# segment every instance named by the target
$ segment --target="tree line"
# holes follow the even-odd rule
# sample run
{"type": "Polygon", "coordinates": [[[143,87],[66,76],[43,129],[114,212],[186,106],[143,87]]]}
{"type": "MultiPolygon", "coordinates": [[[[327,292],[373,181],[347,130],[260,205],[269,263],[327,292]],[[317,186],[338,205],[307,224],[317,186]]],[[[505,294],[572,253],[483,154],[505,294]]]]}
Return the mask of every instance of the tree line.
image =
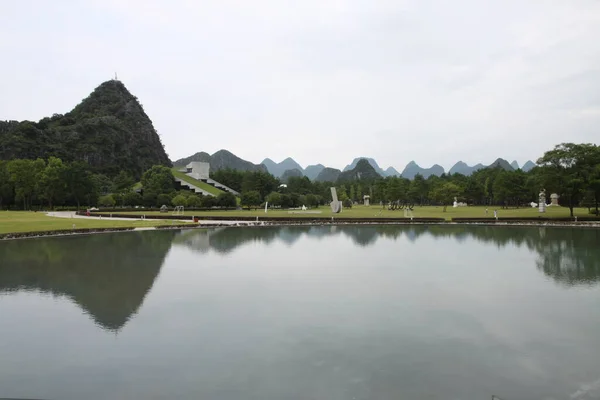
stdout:
{"type": "MultiPolygon", "coordinates": [[[[419,205],[450,205],[455,199],[470,205],[485,205],[503,207],[522,207],[537,201],[540,189],[545,188],[547,193],[557,193],[560,197],[560,204],[569,207],[586,206],[598,213],[600,198],[600,147],[593,144],[563,143],[545,153],[537,162],[537,166],[528,172],[520,170],[510,171],[498,167],[481,169],[468,176],[457,174],[425,177],[418,175],[412,180],[400,177],[380,177],[340,182],[314,182],[305,177],[291,177],[284,183],[267,172],[224,169],[210,173],[213,179],[241,193],[240,204],[248,208],[264,206],[267,201],[270,206],[285,208],[305,206],[316,207],[331,202],[330,187],[335,186],[340,200],[349,208],[356,202],[361,203],[365,195],[369,195],[371,204],[387,204],[391,202],[419,205]]],[[[216,197],[199,195],[177,186],[171,170],[167,167],[156,165],[144,172],[138,188],[133,176],[123,171],[111,177],[93,172],[84,161],[64,162],[55,156],[48,159],[20,159],[0,162],[0,208],[19,208],[27,210],[40,207],[75,206],[133,207],[137,206],[154,207],[166,206],[205,207],[236,207],[237,199],[231,193],[224,193],[216,197]]]]}
{"type": "Polygon", "coordinates": [[[248,207],[263,205],[267,200],[272,206],[295,207],[300,205],[317,206],[331,201],[330,187],[336,186],[339,199],[348,207],[357,202],[362,203],[364,196],[369,195],[371,204],[386,204],[393,202],[423,206],[428,205],[448,206],[456,199],[469,205],[485,205],[503,207],[526,207],[532,201],[537,203],[540,190],[545,188],[548,198],[552,192],[558,194],[562,205],[570,208],[572,216],[574,207],[585,206],[597,213],[600,200],[600,147],[594,144],[583,144],[563,143],[546,152],[537,161],[537,166],[527,172],[520,170],[509,171],[500,167],[480,169],[469,176],[457,174],[432,175],[426,178],[417,174],[413,180],[400,177],[382,177],[340,182],[313,182],[305,177],[291,177],[286,181],[287,187],[273,190],[281,182],[267,174],[260,178],[271,183],[266,184],[247,179],[248,173],[230,170],[215,171],[212,175],[214,179],[242,192],[241,204],[248,207]]]}

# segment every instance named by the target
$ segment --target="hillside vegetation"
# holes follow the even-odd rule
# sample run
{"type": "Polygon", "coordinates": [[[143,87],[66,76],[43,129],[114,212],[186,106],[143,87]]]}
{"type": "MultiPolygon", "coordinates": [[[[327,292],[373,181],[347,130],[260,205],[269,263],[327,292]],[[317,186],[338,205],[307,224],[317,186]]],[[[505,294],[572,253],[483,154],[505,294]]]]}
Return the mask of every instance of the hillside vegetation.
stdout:
{"type": "Polygon", "coordinates": [[[57,114],[44,118],[37,122],[27,121],[0,121],[0,160],[25,159],[47,159],[53,156],[66,162],[79,161],[87,163],[93,172],[105,174],[110,177],[124,171],[139,179],[144,171],[155,165],[171,166],[171,163],[164,149],[159,136],[138,100],[130,93],[122,82],[114,80],[103,83],[71,111],[65,114],[57,114]]]}

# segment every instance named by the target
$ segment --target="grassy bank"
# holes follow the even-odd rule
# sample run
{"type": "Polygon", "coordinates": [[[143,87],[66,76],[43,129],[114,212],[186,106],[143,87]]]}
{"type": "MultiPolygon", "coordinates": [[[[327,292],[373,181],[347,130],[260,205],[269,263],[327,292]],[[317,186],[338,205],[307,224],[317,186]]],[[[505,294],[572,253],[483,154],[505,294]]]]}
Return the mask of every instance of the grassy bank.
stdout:
{"type": "MultiPolygon", "coordinates": [[[[76,229],[89,228],[150,227],[162,225],[173,225],[172,220],[150,220],[146,221],[136,220],[127,221],[113,220],[107,220],[75,218],[66,218],[50,217],[41,212],[17,211],[0,211],[0,234],[44,231],[65,230],[72,230],[74,224],[76,229]]],[[[182,222],[176,222],[178,225],[182,222]]]]}
{"type": "MultiPolygon", "coordinates": [[[[222,216],[233,217],[262,217],[266,216],[273,217],[300,218],[329,217],[358,218],[401,218],[405,216],[404,211],[400,210],[391,211],[378,206],[367,207],[363,206],[356,206],[350,209],[345,209],[339,214],[333,214],[329,207],[323,206],[309,211],[312,213],[303,213],[297,210],[270,210],[265,214],[264,209],[253,210],[203,211],[185,211],[185,215],[192,216],[209,216],[218,217],[222,216]],[[317,214],[311,212],[321,211],[317,214]]],[[[423,218],[443,218],[449,220],[453,218],[494,218],[494,208],[489,207],[486,215],[486,207],[448,207],[445,213],[442,207],[427,206],[429,207],[416,207],[412,213],[412,217],[423,218]]],[[[505,209],[497,208],[498,217],[525,218],[537,217],[541,216],[547,218],[562,218],[569,217],[569,209],[565,207],[550,207],[545,214],[540,214],[538,210],[533,208],[505,209]]],[[[575,215],[581,217],[590,215],[586,208],[579,208],[575,210],[575,215]]],[[[130,214],[136,215],[141,214],[161,214],[157,212],[146,212],[140,210],[130,214]]]]}

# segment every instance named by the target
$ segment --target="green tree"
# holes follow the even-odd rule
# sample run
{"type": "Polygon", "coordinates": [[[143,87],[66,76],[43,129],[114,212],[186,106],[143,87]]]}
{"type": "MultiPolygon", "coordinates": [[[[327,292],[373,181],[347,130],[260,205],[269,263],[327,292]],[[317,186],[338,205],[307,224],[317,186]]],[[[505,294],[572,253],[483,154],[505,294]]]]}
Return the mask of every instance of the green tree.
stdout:
{"type": "Polygon", "coordinates": [[[248,208],[260,206],[261,202],[261,197],[259,192],[257,191],[251,191],[247,192],[243,192],[241,196],[241,205],[248,208]]]}
{"type": "Polygon", "coordinates": [[[510,205],[513,205],[517,207],[527,198],[528,194],[526,183],[526,175],[521,170],[513,171],[505,171],[503,170],[497,175],[493,185],[493,192],[496,201],[506,207],[510,205]]]}
{"type": "Polygon", "coordinates": [[[187,197],[181,194],[178,194],[171,200],[171,204],[176,207],[181,206],[186,206],[188,205],[188,201],[187,197]]]}
{"type": "Polygon", "coordinates": [[[131,191],[132,192],[125,193],[123,196],[123,205],[131,207],[140,206],[143,204],[143,200],[141,195],[137,192],[131,191]]]}
{"type": "Polygon", "coordinates": [[[279,180],[278,180],[270,174],[268,173],[257,171],[259,172],[249,172],[244,174],[244,178],[242,184],[242,188],[241,192],[259,191],[260,197],[263,198],[273,191],[277,190],[279,184],[279,180]]]}
{"type": "Polygon", "coordinates": [[[593,180],[593,173],[594,169],[598,164],[598,149],[596,145],[590,144],[584,144],[564,143],[557,146],[552,150],[546,152],[537,162],[540,167],[541,177],[546,189],[559,195],[567,204],[570,210],[571,217],[573,217],[573,208],[579,203],[585,192],[590,186],[593,180]]]}
{"type": "Polygon", "coordinates": [[[7,167],[10,177],[10,181],[13,183],[15,192],[15,201],[23,201],[23,207],[26,211],[31,208],[33,198],[36,194],[37,186],[37,180],[39,175],[45,166],[45,162],[40,159],[34,160],[16,160],[10,161],[7,167]]]}
{"type": "Polygon", "coordinates": [[[92,176],[92,180],[94,185],[97,189],[99,194],[102,195],[111,193],[113,186],[113,184],[111,180],[106,175],[102,174],[95,174],[93,175],[92,176]]]}
{"type": "Polygon", "coordinates": [[[148,191],[144,190],[142,197],[142,204],[146,207],[153,207],[157,205],[157,201],[158,193],[153,191],[148,191]]]}
{"type": "Polygon", "coordinates": [[[4,204],[10,204],[14,197],[14,189],[13,184],[10,179],[10,174],[8,170],[8,162],[0,160],[0,210],[4,204]]]}
{"type": "Polygon", "coordinates": [[[197,208],[202,207],[202,199],[200,196],[196,195],[191,195],[193,196],[188,196],[187,201],[187,207],[192,208],[197,208]]]}
{"type": "Polygon", "coordinates": [[[432,192],[432,196],[435,201],[443,205],[443,212],[446,212],[447,206],[453,202],[454,198],[460,195],[460,188],[455,184],[448,182],[436,186],[432,192]]]}
{"type": "Polygon", "coordinates": [[[64,166],[63,175],[67,196],[74,201],[79,209],[81,202],[87,200],[88,204],[90,205],[96,202],[100,192],[100,188],[95,185],[95,182],[99,184],[103,179],[95,180],[88,167],[87,163],[77,161],[75,162],[69,163],[64,166]]]}
{"type": "Polygon", "coordinates": [[[144,193],[146,192],[150,192],[154,193],[154,201],[156,200],[156,196],[161,193],[172,193],[175,189],[175,182],[174,177],[170,168],[158,165],[156,165],[142,174],[141,181],[144,193]]]}
{"type": "Polygon", "coordinates": [[[220,207],[226,207],[228,208],[237,206],[237,202],[236,198],[232,193],[226,192],[218,195],[216,199],[216,204],[220,207]]]}
{"type": "Polygon", "coordinates": [[[318,207],[318,199],[316,195],[312,194],[307,194],[305,197],[306,204],[310,207],[318,207]]]}
{"type": "Polygon", "coordinates": [[[276,206],[281,206],[281,194],[277,192],[272,192],[266,197],[266,201],[267,201],[269,205],[276,206]]]}
{"type": "Polygon", "coordinates": [[[470,176],[464,189],[464,196],[468,203],[475,204],[481,204],[484,200],[484,190],[481,184],[477,180],[470,176]]]}
{"type": "Polygon", "coordinates": [[[100,206],[107,207],[114,207],[115,203],[115,201],[112,195],[110,194],[102,196],[98,199],[98,203],[100,206]]]}
{"type": "Polygon", "coordinates": [[[134,187],[135,181],[132,175],[125,171],[121,171],[113,180],[113,191],[121,193],[130,191],[134,187]]]}
{"type": "Polygon", "coordinates": [[[66,168],[61,159],[54,157],[50,157],[45,167],[39,175],[37,185],[38,185],[40,197],[48,201],[48,205],[50,209],[53,209],[53,205],[65,200],[67,188],[65,176],[66,168]]]}
{"type": "Polygon", "coordinates": [[[161,206],[170,204],[172,200],[172,196],[171,196],[168,194],[159,194],[157,197],[157,205],[161,206]]]}
{"type": "MultiPolygon", "coordinates": [[[[201,198],[201,206],[207,208],[217,207],[218,206],[218,202],[216,197],[212,196],[205,196],[201,198]]],[[[235,200],[235,195],[234,197],[234,202],[235,200]]]]}

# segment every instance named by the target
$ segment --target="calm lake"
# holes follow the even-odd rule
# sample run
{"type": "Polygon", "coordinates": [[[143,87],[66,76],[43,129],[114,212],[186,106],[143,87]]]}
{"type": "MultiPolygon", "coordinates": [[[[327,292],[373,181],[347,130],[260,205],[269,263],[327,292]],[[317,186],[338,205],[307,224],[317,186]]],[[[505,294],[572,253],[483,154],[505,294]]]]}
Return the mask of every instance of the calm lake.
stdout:
{"type": "Polygon", "coordinates": [[[600,399],[600,229],[428,226],[327,226],[309,227],[218,228],[210,230],[154,231],[0,242],[0,397],[48,399],[250,399],[255,400],[490,399],[493,394],[505,400],[544,399],[600,399]]]}

